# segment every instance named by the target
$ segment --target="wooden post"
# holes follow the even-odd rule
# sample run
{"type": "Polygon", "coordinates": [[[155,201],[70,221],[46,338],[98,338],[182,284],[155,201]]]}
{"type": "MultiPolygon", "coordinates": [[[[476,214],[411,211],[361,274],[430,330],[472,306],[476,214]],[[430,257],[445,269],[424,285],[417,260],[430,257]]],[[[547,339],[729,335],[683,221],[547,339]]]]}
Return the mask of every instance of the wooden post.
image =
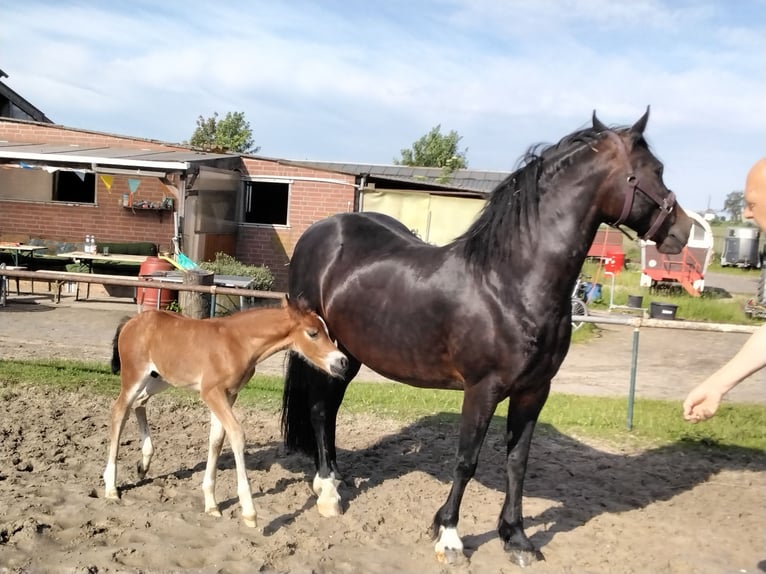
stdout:
{"type": "MultiPolygon", "coordinates": [[[[179,305],[182,315],[194,318],[201,319],[210,317],[211,295],[203,293],[187,291],[179,291],[179,305]]],[[[208,285],[212,286],[214,283],[214,273],[210,271],[200,270],[184,270],[183,277],[183,285],[208,285]]]]}

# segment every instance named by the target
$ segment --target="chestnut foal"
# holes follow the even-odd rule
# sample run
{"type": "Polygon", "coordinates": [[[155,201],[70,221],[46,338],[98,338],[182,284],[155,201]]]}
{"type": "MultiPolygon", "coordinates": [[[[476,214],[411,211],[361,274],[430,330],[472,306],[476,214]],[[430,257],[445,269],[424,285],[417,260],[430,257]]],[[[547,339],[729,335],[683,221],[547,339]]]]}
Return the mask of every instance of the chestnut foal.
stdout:
{"type": "Polygon", "coordinates": [[[151,310],[123,320],[117,328],[113,343],[112,369],[114,373],[121,372],[121,390],[111,409],[110,448],[104,478],[106,499],[117,499],[116,466],[120,437],[130,408],[134,405],[141,438],[142,460],[136,465],[140,480],[146,476],[154,450],[146,417],[146,404],[150,397],[172,386],[198,391],[212,413],[207,464],[202,487],[205,499],[205,512],[221,517],[215,497],[216,466],[224,440],[227,435],[235,458],[238,484],[237,489],[245,524],[255,528],[256,516],[244,460],[244,432],[232,409],[239,392],[252,377],[257,364],[278,351],[288,349],[301,355],[319,369],[335,377],[343,376],[348,365],[348,359],[331,341],[324,321],[301,301],[285,299],[280,307],[256,308],[221,318],[191,319],[172,312],[151,310]]]}

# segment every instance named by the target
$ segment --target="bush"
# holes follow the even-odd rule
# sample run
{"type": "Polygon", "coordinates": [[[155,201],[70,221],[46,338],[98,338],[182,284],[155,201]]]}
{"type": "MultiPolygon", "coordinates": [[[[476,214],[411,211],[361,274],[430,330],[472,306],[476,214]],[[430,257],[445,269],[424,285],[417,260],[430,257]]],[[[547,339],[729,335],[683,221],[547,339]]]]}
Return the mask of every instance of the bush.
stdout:
{"type": "Polygon", "coordinates": [[[215,256],[215,260],[207,262],[200,263],[200,267],[219,275],[230,275],[251,277],[254,281],[251,289],[267,291],[271,290],[274,282],[274,277],[270,270],[265,266],[258,266],[248,265],[238,261],[234,257],[222,252],[218,252],[215,256]]]}

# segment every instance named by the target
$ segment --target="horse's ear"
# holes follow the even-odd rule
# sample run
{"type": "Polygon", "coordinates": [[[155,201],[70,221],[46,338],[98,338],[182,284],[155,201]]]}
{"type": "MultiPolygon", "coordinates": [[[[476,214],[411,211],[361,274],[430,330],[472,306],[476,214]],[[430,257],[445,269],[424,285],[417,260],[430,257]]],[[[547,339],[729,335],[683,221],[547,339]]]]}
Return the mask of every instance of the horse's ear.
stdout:
{"type": "Polygon", "coordinates": [[[649,116],[650,107],[648,104],[646,111],[638,121],[631,127],[631,131],[639,134],[643,134],[647,124],[649,116]]]}
{"type": "Polygon", "coordinates": [[[609,128],[598,119],[596,114],[596,110],[594,109],[592,117],[592,121],[593,127],[598,133],[609,130],[607,129],[609,128]]]}
{"type": "Polygon", "coordinates": [[[289,308],[299,311],[301,313],[305,313],[313,311],[307,299],[303,295],[299,295],[296,297],[290,298],[286,294],[285,298],[286,304],[289,308]]]}

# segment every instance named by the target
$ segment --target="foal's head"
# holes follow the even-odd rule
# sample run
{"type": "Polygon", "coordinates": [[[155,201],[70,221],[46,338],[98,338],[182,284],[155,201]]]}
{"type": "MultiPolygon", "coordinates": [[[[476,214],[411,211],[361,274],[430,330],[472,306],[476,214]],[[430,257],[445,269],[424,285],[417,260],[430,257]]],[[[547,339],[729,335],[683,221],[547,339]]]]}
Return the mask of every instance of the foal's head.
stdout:
{"type": "Polygon", "coordinates": [[[292,343],[290,349],[298,353],[320,369],[335,377],[342,377],[345,373],[348,366],[348,359],[335,345],[330,338],[326,322],[316,313],[310,309],[305,299],[301,298],[286,299],[287,310],[292,323],[290,336],[292,343]]]}

